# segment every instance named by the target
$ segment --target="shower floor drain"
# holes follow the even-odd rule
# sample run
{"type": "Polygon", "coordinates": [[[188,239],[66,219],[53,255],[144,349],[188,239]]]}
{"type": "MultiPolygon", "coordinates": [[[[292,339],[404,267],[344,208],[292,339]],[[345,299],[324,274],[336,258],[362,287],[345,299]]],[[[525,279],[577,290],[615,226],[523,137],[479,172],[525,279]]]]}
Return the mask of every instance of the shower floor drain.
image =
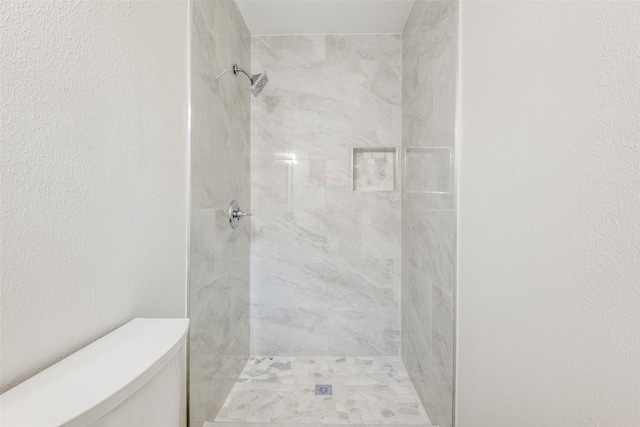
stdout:
{"type": "Polygon", "coordinates": [[[316,385],[315,388],[315,395],[332,395],[332,385],[316,385]]]}

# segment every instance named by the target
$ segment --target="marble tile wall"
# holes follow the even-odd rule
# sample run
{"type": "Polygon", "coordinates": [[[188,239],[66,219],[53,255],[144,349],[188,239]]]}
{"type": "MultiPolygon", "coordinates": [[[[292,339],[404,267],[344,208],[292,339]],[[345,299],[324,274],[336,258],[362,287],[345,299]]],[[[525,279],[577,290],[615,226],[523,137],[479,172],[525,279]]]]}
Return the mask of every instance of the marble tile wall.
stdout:
{"type": "Polygon", "coordinates": [[[253,211],[251,245],[251,344],[253,355],[298,356],[392,356],[400,354],[400,192],[353,192],[352,187],[351,157],[353,147],[399,147],[401,135],[401,66],[402,44],[400,34],[375,35],[329,35],[253,36],[252,41],[252,70],[268,70],[270,82],[258,98],[252,99],[251,192],[253,211]]]}
{"type": "Polygon", "coordinates": [[[432,421],[441,426],[452,426],[454,317],[455,229],[454,171],[455,159],[454,137],[457,63],[458,1],[432,1],[416,0],[403,32],[402,75],[403,108],[402,121],[402,152],[405,162],[402,196],[402,286],[402,331],[401,354],[407,370],[432,421]]]}
{"type": "Polygon", "coordinates": [[[235,231],[230,227],[224,210],[234,198],[244,210],[250,210],[250,86],[246,77],[227,74],[217,81],[213,77],[236,62],[250,68],[251,54],[251,36],[233,0],[217,1],[194,1],[192,21],[192,104],[191,181],[190,318],[190,373],[189,408],[190,426],[201,426],[206,421],[213,421],[249,357],[250,261],[250,222],[244,219],[235,231]]]}

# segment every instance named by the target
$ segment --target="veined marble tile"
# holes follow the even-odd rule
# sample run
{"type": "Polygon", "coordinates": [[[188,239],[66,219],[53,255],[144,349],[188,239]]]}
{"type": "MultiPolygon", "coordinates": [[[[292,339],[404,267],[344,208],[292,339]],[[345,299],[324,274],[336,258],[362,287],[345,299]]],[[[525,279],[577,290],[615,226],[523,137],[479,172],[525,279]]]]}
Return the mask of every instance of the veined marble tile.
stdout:
{"type": "Polygon", "coordinates": [[[438,286],[432,286],[432,293],[433,332],[433,343],[432,345],[434,357],[448,378],[453,378],[453,342],[454,338],[453,325],[454,320],[453,315],[453,301],[452,297],[443,292],[438,286]]]}
{"type": "Polygon", "coordinates": [[[191,237],[190,242],[190,291],[193,292],[206,284],[212,282],[215,276],[216,211],[213,209],[192,209],[191,213],[190,232],[191,237]]]}
{"type": "Polygon", "coordinates": [[[192,136],[194,131],[204,136],[221,131],[218,129],[223,129],[226,124],[226,119],[222,118],[221,120],[212,121],[210,118],[216,107],[222,105],[219,92],[212,88],[204,81],[202,77],[196,74],[192,76],[192,91],[196,92],[200,95],[193,98],[191,104],[192,136]]]}
{"type": "Polygon", "coordinates": [[[285,35],[283,36],[256,36],[252,37],[252,46],[254,65],[259,68],[282,67],[293,62],[308,62],[323,61],[325,58],[325,35],[285,35]]]}
{"type": "Polygon", "coordinates": [[[304,272],[296,264],[298,260],[290,259],[281,260],[276,258],[253,256],[251,261],[252,267],[252,290],[251,295],[252,307],[277,307],[312,308],[316,305],[316,301],[322,303],[333,298],[327,298],[325,294],[326,290],[306,279],[304,272]]]}
{"type": "Polygon", "coordinates": [[[393,111],[391,106],[388,107],[370,110],[353,109],[327,112],[321,111],[297,111],[293,113],[292,150],[298,159],[339,159],[350,160],[352,147],[372,147],[395,146],[399,145],[399,135],[393,134],[393,111]]]}
{"type": "Polygon", "coordinates": [[[454,279],[454,245],[453,230],[455,225],[453,212],[445,210],[405,210],[402,214],[402,258],[408,262],[412,267],[451,294],[453,293],[454,279]]]}
{"type": "MultiPolygon", "coordinates": [[[[228,354],[229,349],[236,345],[236,343],[245,340],[245,350],[248,351],[249,303],[249,260],[246,256],[243,262],[223,276],[210,283],[193,293],[192,297],[191,318],[193,324],[190,329],[192,338],[197,338],[205,342],[210,350],[222,354],[228,354]]],[[[205,358],[211,355],[200,355],[205,358]]]]}
{"type": "Polygon", "coordinates": [[[453,232],[455,227],[453,211],[439,211],[424,211],[420,213],[420,224],[421,230],[425,239],[420,241],[418,248],[418,254],[419,260],[417,264],[417,269],[451,295],[453,294],[454,278],[454,236],[453,232]]]}
{"type": "Polygon", "coordinates": [[[280,259],[256,256],[252,258],[252,306],[259,307],[321,308],[327,310],[338,308],[352,309],[381,307],[396,307],[398,303],[395,298],[397,286],[393,259],[280,259]]]}
{"type": "MultiPolygon", "coordinates": [[[[419,72],[419,67],[423,67],[427,66],[429,62],[426,53],[430,46],[430,41],[420,34],[412,34],[406,33],[402,35],[402,66],[403,72],[402,77],[403,81],[406,79],[410,79],[412,85],[415,85],[418,81],[423,80],[425,76],[422,76],[419,72]]],[[[404,91],[412,89],[410,85],[403,84],[403,104],[407,100],[404,96],[404,91]]]]}
{"type": "Polygon", "coordinates": [[[362,96],[362,75],[360,71],[360,62],[316,61],[318,62],[289,63],[289,66],[269,70],[270,81],[268,86],[255,101],[262,104],[264,109],[271,110],[275,109],[294,110],[314,110],[329,111],[337,109],[354,108],[360,108],[362,96]]]}
{"type": "Polygon", "coordinates": [[[421,352],[425,352],[432,353],[432,330],[433,324],[432,317],[432,289],[433,285],[431,281],[422,275],[407,262],[403,260],[402,289],[402,304],[401,308],[402,320],[402,330],[403,350],[405,341],[413,341],[415,346],[419,348],[421,352]]]}
{"type": "Polygon", "coordinates": [[[361,209],[385,208],[394,209],[400,209],[401,197],[400,192],[361,192],[353,191],[350,187],[334,186],[327,186],[325,189],[325,200],[326,206],[338,206],[345,210],[357,211],[361,209]]]}
{"type": "Polygon", "coordinates": [[[448,210],[452,211],[454,208],[454,193],[427,193],[403,192],[401,196],[403,208],[409,210],[448,210]]]}
{"type": "Polygon", "coordinates": [[[434,87],[434,82],[431,82],[434,68],[434,63],[438,55],[434,53],[434,41],[429,39],[423,32],[418,34],[409,34],[403,35],[403,80],[408,79],[410,84],[403,87],[403,91],[412,91],[424,94],[426,90],[434,87]],[[424,84],[429,82],[429,86],[424,84]]]}
{"type": "Polygon", "coordinates": [[[328,240],[325,249],[328,258],[357,258],[361,256],[362,252],[362,216],[360,212],[356,211],[350,211],[337,207],[338,208],[327,209],[322,213],[325,226],[328,231],[328,240]]]}
{"type": "MultiPolygon", "coordinates": [[[[403,306],[402,311],[401,328],[401,350],[400,352],[403,357],[419,358],[426,354],[432,355],[431,336],[431,331],[425,331],[424,325],[420,324],[420,316],[414,305],[403,306]]],[[[419,378],[415,381],[421,381],[419,378]]]]}
{"type": "MultiPolygon", "coordinates": [[[[402,91],[403,106],[402,111],[403,116],[402,131],[404,143],[411,146],[442,146],[442,141],[434,141],[434,133],[433,129],[434,123],[433,111],[434,105],[434,87],[438,84],[432,80],[434,58],[430,54],[430,41],[422,34],[403,34],[402,91]]],[[[455,81],[455,75],[450,77],[455,81]]]]}
{"type": "Polygon", "coordinates": [[[290,210],[290,193],[289,184],[292,179],[293,172],[289,160],[266,160],[254,158],[252,161],[252,173],[251,177],[252,185],[252,191],[251,193],[253,209],[259,211],[264,209],[271,210],[280,210],[285,209],[290,210]]]}
{"type": "MultiPolygon", "coordinates": [[[[190,424],[200,425],[207,420],[213,420],[236,383],[237,373],[241,371],[247,359],[247,356],[223,356],[207,360],[201,359],[196,360],[192,357],[190,363],[190,377],[189,392],[191,397],[189,414],[190,424]]],[[[203,353],[209,351],[196,339],[191,345],[191,352],[203,353]]]]}
{"type": "MultiPolygon", "coordinates": [[[[366,234],[363,209],[400,208],[401,193],[356,193],[352,192],[351,159],[352,147],[399,147],[401,140],[401,90],[400,81],[401,41],[399,35],[334,36],[316,36],[253,37],[252,67],[267,68],[271,81],[261,96],[252,100],[253,127],[252,138],[252,256],[273,259],[256,262],[253,272],[252,306],[254,310],[282,307],[291,311],[271,312],[265,317],[274,319],[258,326],[254,313],[253,348],[269,348],[282,353],[292,346],[284,342],[269,343],[269,338],[287,336],[283,318],[304,324],[299,310],[306,310],[310,320],[316,316],[320,319],[293,331],[308,329],[312,325],[325,325],[325,333],[300,333],[302,343],[292,350],[302,355],[306,344],[308,351],[319,348],[325,355],[329,350],[328,323],[321,313],[341,307],[345,310],[389,309],[396,313],[395,326],[388,328],[390,314],[382,314],[382,320],[368,322],[376,333],[358,335],[349,351],[383,351],[398,344],[393,331],[399,328],[400,269],[397,250],[387,242],[399,241],[400,229],[385,221],[391,217],[371,212],[366,218],[366,234]]],[[[365,314],[343,314],[344,322],[349,315],[358,323],[365,314]]],[[[333,324],[335,331],[344,326],[340,321],[333,324]]]]}
{"type": "MultiPolygon", "coordinates": [[[[433,121],[433,99],[423,93],[423,98],[418,99],[417,106],[411,107],[411,99],[405,102],[402,114],[402,139],[407,146],[422,147],[445,146],[450,146],[449,141],[434,138],[433,121]],[[427,102],[422,101],[426,98],[427,102]]],[[[414,91],[419,93],[419,90],[414,91]]],[[[415,93],[411,96],[416,96],[415,93]]]]}
{"type": "MultiPolygon", "coordinates": [[[[215,223],[216,235],[214,249],[214,275],[216,278],[220,277],[243,262],[250,256],[250,239],[251,227],[250,225],[251,217],[243,218],[238,227],[234,229],[230,226],[227,210],[215,210],[215,223]]],[[[238,200],[241,208],[250,212],[250,205],[238,200]]]]}
{"type": "Polygon", "coordinates": [[[432,284],[422,276],[405,261],[403,261],[402,290],[402,307],[401,311],[402,319],[401,352],[402,357],[423,401],[430,413],[443,413],[440,403],[447,396],[440,396],[434,402],[432,394],[437,393],[431,378],[425,378],[423,371],[423,365],[431,363],[430,367],[437,369],[436,362],[432,355],[432,301],[431,291],[432,284]]]}
{"type": "Polygon", "coordinates": [[[431,354],[422,354],[415,356],[416,352],[410,351],[402,356],[403,361],[416,389],[418,395],[433,423],[443,427],[452,425],[453,403],[453,387],[452,382],[443,372],[431,354]]]}
{"type": "Polygon", "coordinates": [[[252,206],[259,210],[272,210],[324,209],[324,191],[326,167],[324,160],[263,160],[254,158],[252,165],[252,206]]]}
{"type": "Polygon", "coordinates": [[[248,128],[245,132],[239,129],[232,122],[221,126],[219,135],[212,135],[195,129],[192,138],[192,166],[191,175],[193,187],[193,207],[198,208],[207,208],[226,209],[231,200],[236,199],[240,202],[243,194],[249,194],[249,169],[250,165],[249,150],[249,139],[248,128]],[[210,167],[221,162],[220,167],[210,167]]]}
{"type": "Polygon", "coordinates": [[[326,174],[325,185],[328,187],[339,187],[347,191],[353,191],[352,165],[351,152],[350,156],[346,158],[345,157],[338,159],[332,159],[326,160],[326,174]]]}
{"type": "Polygon", "coordinates": [[[360,215],[356,212],[340,210],[331,211],[327,210],[298,210],[294,212],[282,211],[256,211],[252,219],[253,226],[252,243],[254,256],[269,254],[282,258],[355,258],[360,257],[361,249],[361,222],[360,215]]]}
{"type": "Polygon", "coordinates": [[[423,229],[420,215],[422,211],[407,209],[402,209],[401,214],[401,257],[404,266],[406,263],[418,271],[419,253],[420,244],[425,241],[426,230],[423,229]]]}
{"type": "MultiPolygon", "coordinates": [[[[429,100],[428,104],[413,108],[407,107],[403,109],[402,124],[402,139],[408,146],[421,147],[446,146],[450,146],[449,141],[434,138],[433,123],[433,101],[429,100]]],[[[405,105],[411,105],[408,101],[405,105]]]]}
{"type": "Polygon", "coordinates": [[[362,211],[362,253],[364,257],[400,259],[401,253],[401,217],[399,209],[366,209],[362,211]]]}
{"type": "Polygon", "coordinates": [[[194,1],[193,4],[192,31],[192,36],[200,38],[203,37],[210,37],[215,33],[214,29],[219,27],[216,24],[216,19],[223,19],[227,20],[227,16],[222,13],[216,13],[215,5],[211,4],[211,2],[203,1],[194,1]]]}
{"type": "MultiPolygon", "coordinates": [[[[191,168],[192,206],[195,208],[221,208],[220,203],[222,189],[213,185],[214,180],[218,180],[219,184],[230,186],[233,180],[232,176],[225,176],[220,168],[211,168],[206,166],[216,160],[216,147],[214,147],[213,140],[206,131],[201,127],[192,131],[191,146],[192,151],[191,168]]],[[[229,139],[224,135],[220,141],[223,143],[229,139]]],[[[221,125],[224,133],[225,131],[223,125],[221,125]]],[[[220,151],[226,151],[224,148],[220,151]]]]}
{"type": "MultiPolygon", "coordinates": [[[[233,27],[228,15],[222,8],[222,2],[216,2],[219,4],[213,4],[214,2],[196,0],[193,2],[192,27],[192,39],[195,47],[196,43],[201,49],[205,49],[212,52],[220,52],[222,45],[222,39],[231,37],[231,35],[240,30],[233,27]]],[[[209,59],[215,58],[215,55],[210,55],[209,59]]]]}
{"type": "Polygon", "coordinates": [[[348,35],[326,35],[326,58],[329,60],[387,60],[396,61],[401,55],[402,43],[400,34],[377,34],[355,35],[350,34],[348,35]]]}
{"type": "Polygon", "coordinates": [[[403,89],[403,138],[409,145],[418,146],[454,146],[457,58],[457,41],[453,39],[442,42],[436,46],[430,45],[423,34],[404,36],[404,43],[411,46],[403,53],[403,73],[405,83],[403,89]]]}
{"type": "Polygon", "coordinates": [[[246,221],[233,232],[224,213],[232,199],[237,199],[244,210],[250,210],[250,111],[249,86],[239,78],[228,74],[216,81],[214,76],[235,62],[249,67],[251,61],[250,34],[234,1],[194,1],[193,6],[191,68],[191,199],[192,203],[190,277],[190,382],[190,424],[196,426],[214,418],[234,384],[249,354],[250,222],[246,221]]]}
{"type": "Polygon", "coordinates": [[[362,103],[363,107],[373,104],[392,105],[400,106],[402,94],[402,77],[401,61],[361,61],[361,71],[363,75],[363,96],[362,103]]]}
{"type": "Polygon", "coordinates": [[[251,351],[255,354],[269,354],[276,355],[280,354],[293,355],[315,354],[328,355],[327,334],[327,320],[324,312],[316,309],[290,308],[253,307],[251,315],[251,351]]]}
{"type": "Polygon", "coordinates": [[[354,356],[359,355],[384,356],[398,356],[400,341],[400,318],[398,310],[394,308],[386,309],[333,310],[329,315],[328,326],[328,345],[330,354],[354,356]]]}
{"type": "Polygon", "coordinates": [[[433,131],[434,139],[448,141],[453,148],[455,137],[455,126],[457,67],[458,58],[457,53],[458,51],[457,40],[448,40],[434,47],[438,49],[438,56],[434,58],[431,76],[434,83],[433,88],[433,131]]]}
{"type": "Polygon", "coordinates": [[[457,23],[456,19],[458,14],[459,2],[455,1],[442,0],[438,1],[422,0],[418,0],[414,4],[403,30],[403,35],[420,33],[428,35],[428,39],[438,39],[438,34],[456,35],[457,23]]]}
{"type": "Polygon", "coordinates": [[[330,241],[325,220],[322,216],[325,211],[302,211],[298,212],[280,211],[263,211],[255,210],[252,219],[252,256],[258,256],[268,254],[282,258],[306,257],[310,258],[327,256],[327,249],[330,241]]]}
{"type": "Polygon", "coordinates": [[[251,156],[254,158],[281,160],[291,160],[291,156],[293,140],[293,112],[276,110],[274,111],[264,111],[264,105],[259,103],[256,99],[252,99],[251,142],[251,156]]]}
{"type": "Polygon", "coordinates": [[[190,334],[190,384],[192,397],[190,415],[193,422],[213,419],[224,401],[226,394],[230,391],[241,372],[243,365],[249,354],[249,273],[248,258],[245,258],[245,263],[224,276],[201,288],[192,295],[190,334]]]}
{"type": "Polygon", "coordinates": [[[426,162],[408,155],[406,166],[406,174],[402,197],[402,357],[413,380],[419,395],[433,420],[443,427],[452,424],[453,326],[454,246],[455,156],[454,147],[456,98],[458,1],[418,1],[414,3],[403,32],[402,93],[403,104],[402,119],[402,148],[417,147],[414,154],[428,153],[429,147],[447,147],[452,150],[450,156],[435,156],[426,162]],[[412,191],[449,191],[449,194],[412,191]]]}
{"type": "Polygon", "coordinates": [[[450,179],[452,176],[451,169],[453,165],[451,148],[446,147],[406,147],[404,151],[405,160],[404,189],[408,192],[428,192],[451,193],[451,184],[450,179]]]}
{"type": "MultiPolygon", "coordinates": [[[[241,34],[250,36],[251,34],[247,26],[244,22],[244,19],[238,7],[236,2],[233,0],[220,0],[221,6],[223,11],[226,13],[232,23],[233,22],[237,27],[237,32],[241,34]]],[[[248,44],[243,44],[244,48],[248,44]]],[[[250,44],[248,46],[250,49],[250,44]]]]}
{"type": "MultiPolygon", "coordinates": [[[[214,77],[235,63],[250,63],[250,52],[249,48],[250,38],[242,33],[237,23],[231,22],[220,11],[220,4],[228,2],[224,1],[212,6],[214,10],[209,13],[214,16],[211,25],[216,25],[220,33],[193,37],[192,50],[192,75],[200,77],[212,91],[221,95],[220,99],[224,105],[225,114],[219,115],[217,119],[223,119],[228,115],[233,116],[236,109],[241,108],[249,103],[249,99],[245,95],[250,93],[248,86],[232,73],[228,73],[217,81],[214,77]]],[[[199,15],[194,11],[194,20],[199,15]]],[[[194,2],[199,4],[204,2],[194,2]]]]}

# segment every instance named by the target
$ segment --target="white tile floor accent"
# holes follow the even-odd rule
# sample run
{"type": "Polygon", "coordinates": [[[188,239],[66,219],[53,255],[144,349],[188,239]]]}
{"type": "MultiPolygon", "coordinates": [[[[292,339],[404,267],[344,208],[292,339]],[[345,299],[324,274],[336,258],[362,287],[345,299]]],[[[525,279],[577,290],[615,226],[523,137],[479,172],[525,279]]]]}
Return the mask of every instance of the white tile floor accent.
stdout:
{"type": "Polygon", "coordinates": [[[213,425],[222,422],[301,424],[341,424],[427,426],[431,424],[399,357],[251,357],[217,417],[213,425]],[[332,384],[333,396],[315,396],[315,384],[332,384]]]}

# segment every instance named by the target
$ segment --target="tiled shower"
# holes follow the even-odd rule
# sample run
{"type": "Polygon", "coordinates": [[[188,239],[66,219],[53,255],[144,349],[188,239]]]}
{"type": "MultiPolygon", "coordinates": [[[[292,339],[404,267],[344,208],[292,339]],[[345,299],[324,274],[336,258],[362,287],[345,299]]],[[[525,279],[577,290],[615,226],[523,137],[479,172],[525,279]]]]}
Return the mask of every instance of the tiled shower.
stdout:
{"type": "Polygon", "coordinates": [[[261,355],[315,356],[398,356],[400,347],[400,192],[387,190],[359,191],[353,189],[352,157],[354,147],[396,147],[400,145],[401,111],[401,37],[397,34],[367,36],[323,35],[266,36],[252,38],[252,67],[268,69],[271,77],[269,90],[252,100],[251,193],[254,216],[252,220],[252,248],[251,327],[252,353],[261,355]]]}
{"type": "MultiPolygon", "coordinates": [[[[191,319],[189,407],[190,426],[199,426],[228,410],[227,396],[267,393],[269,381],[280,385],[276,395],[287,401],[297,392],[302,400],[311,399],[305,410],[311,414],[317,404],[325,414],[370,392],[381,406],[344,406],[333,421],[337,424],[374,424],[421,425],[418,418],[400,418],[399,410],[411,415],[423,407],[432,425],[452,426],[453,401],[455,262],[455,111],[457,60],[458,2],[417,0],[402,34],[335,34],[251,36],[234,1],[194,1],[192,23],[192,91],[190,315],[191,319]],[[232,75],[216,80],[215,76],[235,62],[255,72],[268,70],[270,82],[258,97],[251,97],[248,82],[232,75]],[[234,199],[253,216],[232,230],[225,215],[229,203],[234,199]],[[315,395],[309,387],[333,380],[333,400],[315,395]],[[399,395],[409,403],[398,406],[399,395]],[[307,382],[293,386],[303,376],[307,382]]],[[[247,400],[244,406],[258,405],[258,400],[247,400]]],[[[303,417],[298,423],[314,422],[303,417]]]]}

